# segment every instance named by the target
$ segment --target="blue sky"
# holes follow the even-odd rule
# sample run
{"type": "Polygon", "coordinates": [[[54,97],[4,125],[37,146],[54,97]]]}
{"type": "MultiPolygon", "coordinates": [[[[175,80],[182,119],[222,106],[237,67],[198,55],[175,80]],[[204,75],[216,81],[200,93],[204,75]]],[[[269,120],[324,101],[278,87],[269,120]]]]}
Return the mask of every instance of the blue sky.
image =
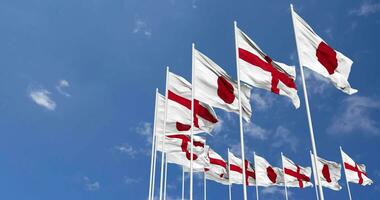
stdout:
{"type": "MultiPolygon", "coordinates": [[[[149,140],[153,119],[155,87],[164,90],[165,66],[170,65],[172,71],[190,80],[191,64],[191,43],[195,42],[198,49],[225,68],[228,73],[236,77],[233,29],[233,20],[274,59],[293,65],[298,64],[289,8],[289,3],[293,3],[298,13],[332,46],[354,60],[349,83],[360,92],[352,96],[348,96],[336,89],[322,78],[307,71],[307,81],[319,156],[340,162],[339,145],[358,162],[367,164],[368,174],[375,182],[372,186],[364,187],[351,184],[353,199],[374,199],[380,195],[380,159],[376,154],[379,149],[380,135],[380,124],[379,68],[380,2],[367,0],[347,1],[275,1],[159,0],[68,0],[62,1],[32,0],[0,0],[0,167],[0,198],[21,200],[68,199],[76,200],[121,199],[145,199],[148,191],[150,152],[149,140]]],[[[301,86],[298,79],[301,108],[296,111],[286,97],[280,97],[259,89],[254,89],[251,102],[254,110],[252,119],[253,125],[246,127],[246,138],[247,157],[253,157],[253,151],[265,157],[274,165],[280,165],[280,151],[303,166],[310,166],[309,153],[310,143],[301,86]]],[[[228,147],[239,154],[238,115],[217,110],[217,114],[223,122],[213,137],[207,137],[208,143],[218,152],[226,158],[228,147]]],[[[180,167],[169,165],[168,195],[172,200],[180,197],[180,167]]],[[[227,199],[228,189],[210,181],[208,187],[209,199],[227,199]]],[[[313,199],[314,188],[304,189],[290,189],[291,199],[313,199]]],[[[282,199],[282,188],[259,189],[263,198],[282,199]]],[[[325,197],[329,199],[347,199],[347,192],[344,180],[342,180],[343,191],[337,192],[325,189],[325,197]]],[[[195,190],[196,199],[202,198],[202,183],[196,175],[195,190]]],[[[233,186],[233,199],[241,199],[241,186],[233,186]]],[[[249,199],[254,199],[254,190],[249,188],[249,199]]]]}

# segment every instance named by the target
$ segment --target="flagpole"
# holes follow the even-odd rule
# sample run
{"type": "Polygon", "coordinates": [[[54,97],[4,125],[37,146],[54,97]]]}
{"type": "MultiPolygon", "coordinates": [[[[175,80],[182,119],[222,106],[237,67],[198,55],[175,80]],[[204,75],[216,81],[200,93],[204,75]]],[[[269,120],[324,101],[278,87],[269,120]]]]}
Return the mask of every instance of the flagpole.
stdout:
{"type": "Polygon", "coordinates": [[[159,88],[156,88],[155,97],[155,104],[154,117],[153,126],[152,141],[151,158],[150,174],[149,187],[149,194],[148,199],[152,200],[152,189],[154,186],[152,184],[152,180],[154,175],[153,174],[153,165],[154,159],[155,143],[155,139],[156,125],[157,111],[158,89],[159,88]]]}
{"type": "Polygon", "coordinates": [[[164,175],[165,173],[164,180],[164,190],[163,199],[166,200],[167,194],[166,196],[167,182],[167,174],[168,164],[167,159],[167,155],[166,153],[165,160],[165,171],[164,175]]]}
{"type": "Polygon", "coordinates": [[[207,182],[206,177],[206,172],[204,172],[204,200],[207,200],[207,184],[206,186],[207,182]]]}
{"type": "MultiPolygon", "coordinates": [[[[312,147],[314,163],[314,167],[316,168],[317,158],[317,152],[314,135],[312,122],[310,110],[309,105],[308,96],[306,86],[302,62],[301,63],[299,48],[296,35],[294,20],[293,12],[294,12],[292,3],[290,5],[292,14],[292,18],[294,31],[295,38],[297,49],[299,64],[300,69],[304,95],[306,108],[307,115],[309,128],[310,136],[312,147]]],[[[317,175],[317,180],[319,192],[319,196],[321,200],[324,200],[324,198],[322,186],[320,183],[320,178],[319,173],[317,170],[316,177],[317,175]]]]}
{"type": "Polygon", "coordinates": [[[165,155],[164,150],[165,152],[164,145],[165,147],[166,133],[166,127],[167,113],[168,95],[168,83],[169,67],[167,67],[166,70],[166,77],[165,96],[165,105],[164,118],[163,133],[162,138],[163,136],[162,143],[161,161],[161,165],[160,184],[160,189],[159,200],[164,200],[162,199],[163,187],[164,169],[165,155]]]}
{"type": "MultiPolygon", "coordinates": [[[[154,144],[155,142],[154,149],[154,155],[153,170],[152,185],[152,189],[151,200],[155,199],[154,198],[155,190],[155,184],[156,170],[157,154],[157,135],[155,135],[154,139],[155,137],[154,144]]],[[[156,134],[156,131],[155,132],[156,134]]]]}
{"type": "Polygon", "coordinates": [[[237,36],[236,38],[237,23],[238,22],[234,21],[234,25],[235,43],[235,48],[237,72],[238,91],[239,113],[240,136],[241,152],[242,162],[242,166],[243,190],[243,194],[244,200],[247,200],[247,187],[245,183],[246,176],[245,161],[244,141],[243,125],[242,114],[241,92],[240,74],[240,70],[238,57],[237,36]]]}
{"type": "MultiPolygon", "coordinates": [[[[207,187],[206,172],[204,168],[203,170],[204,178],[203,182],[204,186],[204,200],[207,200],[207,187]]],[[[206,147],[206,140],[204,143],[204,147],[206,147]]]]}
{"type": "Polygon", "coordinates": [[[184,192],[185,188],[184,190],[185,179],[184,181],[185,177],[185,172],[183,166],[182,169],[182,200],[184,200],[184,192]]]}
{"type": "Polygon", "coordinates": [[[193,84],[194,82],[195,73],[194,66],[194,53],[195,45],[196,44],[192,43],[192,82],[192,89],[191,108],[191,142],[190,167],[190,200],[193,200],[193,139],[194,121],[194,93],[195,89],[193,84]]]}
{"type": "Polygon", "coordinates": [[[227,161],[228,165],[228,181],[229,185],[228,183],[229,187],[229,200],[232,200],[232,193],[231,188],[230,173],[230,165],[229,160],[230,162],[230,156],[229,158],[230,152],[228,147],[228,163],[227,161]]]}
{"type": "Polygon", "coordinates": [[[351,192],[350,190],[349,183],[347,179],[346,169],[345,169],[343,157],[342,151],[342,147],[340,145],[340,150],[342,161],[342,163],[344,171],[346,182],[348,192],[349,198],[349,200],[352,200],[351,192]]]}
{"type": "Polygon", "coordinates": [[[285,173],[284,166],[283,153],[281,152],[282,167],[284,178],[284,183],[285,195],[285,199],[288,200],[287,184],[286,182],[285,173]]]}
{"type": "MultiPolygon", "coordinates": [[[[258,176],[255,176],[256,180],[255,179],[256,184],[255,182],[256,188],[256,199],[259,200],[258,186],[257,177],[258,176]]],[[[256,166],[256,159],[255,161],[256,155],[254,151],[254,166],[255,170],[257,169],[256,166]]],[[[256,175],[256,171],[255,172],[256,175]]]]}
{"type": "Polygon", "coordinates": [[[314,169],[313,158],[311,150],[309,151],[312,164],[313,173],[314,177],[314,179],[315,187],[314,185],[316,195],[316,199],[319,200],[319,198],[317,186],[317,182],[316,178],[317,180],[316,173],[317,169],[315,167],[314,169]]]}

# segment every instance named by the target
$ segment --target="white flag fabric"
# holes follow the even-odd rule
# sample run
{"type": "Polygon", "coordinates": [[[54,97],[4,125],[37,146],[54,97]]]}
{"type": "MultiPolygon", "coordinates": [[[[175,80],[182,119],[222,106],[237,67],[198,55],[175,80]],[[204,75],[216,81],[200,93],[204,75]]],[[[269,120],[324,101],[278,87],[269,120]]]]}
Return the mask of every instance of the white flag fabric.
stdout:
{"type": "MultiPolygon", "coordinates": [[[[167,117],[166,134],[189,133],[191,128],[191,105],[192,87],[190,83],[183,78],[173,73],[169,72],[168,79],[168,94],[167,117]]],[[[195,99],[194,102],[194,133],[207,132],[211,132],[217,123],[218,121],[217,117],[212,107],[195,99]]]]}
{"type": "MultiPolygon", "coordinates": [[[[211,106],[223,109],[229,112],[234,112],[239,114],[238,89],[237,81],[233,80],[224,70],[209,58],[194,48],[194,72],[195,70],[194,82],[193,84],[196,89],[194,93],[194,98],[211,106]]],[[[250,100],[250,94],[251,87],[243,83],[241,85],[242,112],[244,120],[249,121],[252,113],[251,109],[250,100]]]]}
{"type": "Polygon", "coordinates": [[[216,153],[213,149],[209,148],[208,155],[209,160],[210,162],[208,167],[206,169],[205,167],[206,178],[210,180],[212,180],[225,185],[228,185],[228,180],[227,167],[227,163],[220,155],[216,153]]]}
{"type": "MultiPolygon", "coordinates": [[[[331,161],[326,160],[319,157],[317,157],[317,167],[318,173],[320,177],[320,181],[322,185],[323,186],[333,190],[338,191],[342,189],[343,188],[339,185],[339,181],[341,178],[341,165],[338,163],[331,161]]],[[[311,159],[313,164],[314,164],[314,158],[312,153],[311,155],[311,159]]]]}
{"type": "Polygon", "coordinates": [[[357,92],[357,90],[350,87],[348,80],[351,69],[353,61],[341,53],[335,50],[331,47],[320,37],[313,30],[296,12],[292,11],[293,21],[297,43],[300,61],[302,65],[312,70],[329,79],[333,84],[336,88],[348,94],[353,94],[357,92]]]}
{"type": "MultiPolygon", "coordinates": [[[[243,175],[242,164],[242,160],[233,155],[230,151],[228,156],[229,162],[229,169],[230,167],[229,176],[229,180],[231,184],[243,184],[243,175]]],[[[245,184],[250,186],[254,186],[256,181],[255,172],[253,166],[246,159],[244,163],[245,165],[246,175],[245,180],[245,184]]]]}
{"type": "Polygon", "coordinates": [[[286,183],[287,187],[295,187],[302,188],[309,187],[313,186],[313,185],[310,180],[311,180],[311,168],[309,167],[303,167],[296,164],[291,160],[288,158],[282,155],[282,159],[284,171],[284,180],[286,183]]]}
{"type": "Polygon", "coordinates": [[[284,176],[282,171],[283,170],[277,167],[274,167],[271,165],[269,163],[265,158],[255,155],[254,155],[256,178],[256,182],[258,186],[262,186],[266,187],[275,185],[280,186],[284,185],[284,176]]]}
{"type": "Polygon", "coordinates": [[[286,96],[290,98],[293,104],[298,109],[300,105],[300,100],[297,93],[297,88],[295,82],[296,72],[294,66],[289,66],[283,63],[278,62],[274,61],[257,46],[246,34],[236,27],[235,35],[237,43],[238,59],[238,63],[240,70],[240,74],[241,80],[255,87],[265,89],[274,93],[286,96]]]}
{"type": "MultiPolygon", "coordinates": [[[[167,140],[165,140],[165,144],[164,148],[167,156],[168,163],[172,163],[180,165],[185,167],[190,168],[191,152],[191,137],[186,135],[180,134],[176,135],[170,135],[166,136],[167,140]]],[[[209,147],[203,143],[205,140],[198,136],[193,136],[193,169],[197,171],[203,171],[203,169],[209,166],[209,160],[207,155],[209,147]]]]}
{"type": "Polygon", "coordinates": [[[352,159],[344,152],[341,150],[342,157],[345,173],[347,181],[350,182],[358,184],[363,186],[370,185],[374,182],[370,179],[368,177],[366,173],[366,168],[364,164],[358,164],[352,159]]]}

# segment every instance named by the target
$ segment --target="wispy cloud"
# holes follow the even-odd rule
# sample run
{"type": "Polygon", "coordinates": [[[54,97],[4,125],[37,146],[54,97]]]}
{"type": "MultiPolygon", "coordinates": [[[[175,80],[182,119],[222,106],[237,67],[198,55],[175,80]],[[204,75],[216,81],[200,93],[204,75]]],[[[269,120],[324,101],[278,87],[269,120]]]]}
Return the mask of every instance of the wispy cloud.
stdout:
{"type": "MultiPolygon", "coordinates": [[[[260,189],[261,194],[265,196],[281,196],[279,195],[284,196],[285,194],[285,190],[283,188],[275,187],[264,187],[261,191],[260,189]]],[[[288,196],[291,196],[292,194],[288,189],[288,196]]]]}
{"type": "Polygon", "coordinates": [[[260,126],[253,123],[245,123],[244,126],[244,133],[251,137],[262,140],[265,140],[269,137],[267,136],[271,133],[269,131],[261,127],[260,126]]]}
{"type": "Polygon", "coordinates": [[[353,14],[359,16],[367,16],[371,14],[374,14],[380,11],[380,3],[373,3],[370,1],[363,1],[359,7],[360,8],[353,9],[349,11],[349,14],[353,14]]]}
{"type": "Polygon", "coordinates": [[[153,127],[152,123],[146,122],[141,122],[135,129],[136,133],[137,133],[146,138],[146,139],[149,143],[150,145],[152,142],[153,127]]]}
{"type": "Polygon", "coordinates": [[[29,93],[29,97],[38,105],[43,107],[51,111],[54,111],[56,108],[56,103],[52,100],[50,96],[50,92],[48,90],[41,88],[39,89],[30,89],[29,93]]]}
{"type": "Polygon", "coordinates": [[[285,146],[290,147],[291,150],[295,152],[299,141],[293,134],[291,134],[290,130],[282,126],[278,126],[273,136],[273,141],[272,146],[277,148],[285,146]]]}
{"type": "Polygon", "coordinates": [[[327,36],[329,39],[333,39],[333,31],[331,27],[326,29],[325,28],[324,32],[327,36]]]}
{"type": "Polygon", "coordinates": [[[195,9],[198,7],[197,2],[197,0],[192,0],[192,8],[195,9]]]}
{"type": "Polygon", "coordinates": [[[136,154],[138,154],[138,151],[132,146],[128,144],[122,144],[124,145],[119,145],[114,147],[115,149],[121,153],[125,154],[130,157],[133,158],[135,158],[136,154]]]}
{"type": "Polygon", "coordinates": [[[148,38],[152,36],[152,33],[150,29],[145,21],[141,19],[136,19],[134,23],[135,23],[134,27],[132,32],[135,34],[142,34],[147,37],[148,37],[148,38]]]}
{"type": "Polygon", "coordinates": [[[96,191],[100,189],[100,183],[97,181],[92,181],[89,177],[85,176],[84,178],[83,176],[83,180],[85,185],[85,189],[89,191],[96,191]]]}
{"type": "Polygon", "coordinates": [[[351,96],[343,100],[343,106],[339,110],[338,114],[333,117],[331,124],[327,130],[328,133],[337,135],[342,134],[346,134],[351,133],[355,131],[362,134],[380,135],[379,123],[371,117],[372,113],[380,109],[380,100],[376,100],[368,97],[360,96],[351,96]]]}
{"type": "MultiPolygon", "coordinates": [[[[308,92],[310,92],[313,94],[326,94],[326,90],[329,86],[329,84],[330,84],[328,79],[308,69],[304,68],[305,70],[304,71],[308,92]]],[[[301,77],[297,79],[298,81],[298,85],[302,85],[301,81],[301,77]]]]}
{"type": "Polygon", "coordinates": [[[140,183],[142,179],[140,178],[125,177],[124,180],[125,183],[128,184],[135,184],[140,183]]]}
{"type": "Polygon", "coordinates": [[[251,95],[251,101],[253,101],[253,108],[256,110],[260,111],[264,111],[271,107],[272,106],[275,99],[274,98],[273,94],[267,91],[262,92],[257,90],[254,90],[252,94],[251,95]]]}
{"type": "Polygon", "coordinates": [[[68,81],[66,80],[60,80],[57,86],[56,87],[57,91],[62,95],[68,97],[72,96],[69,93],[65,92],[65,89],[70,87],[70,85],[68,81]]]}

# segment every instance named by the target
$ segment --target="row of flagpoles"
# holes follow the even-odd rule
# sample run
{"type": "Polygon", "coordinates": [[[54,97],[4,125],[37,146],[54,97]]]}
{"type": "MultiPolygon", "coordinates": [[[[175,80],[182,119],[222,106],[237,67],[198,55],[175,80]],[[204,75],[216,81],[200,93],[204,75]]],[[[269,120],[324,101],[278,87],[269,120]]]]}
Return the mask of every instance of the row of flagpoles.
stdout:
{"type": "MultiPolygon", "coordinates": [[[[280,95],[289,97],[296,109],[300,106],[300,102],[295,81],[296,75],[295,67],[273,60],[259,48],[257,44],[238,28],[237,23],[234,23],[237,81],[233,80],[222,68],[192,45],[192,74],[191,83],[179,76],[169,71],[167,66],[166,77],[165,97],[156,91],[156,97],[154,121],[149,192],[149,199],[153,200],[155,196],[155,183],[157,151],[161,151],[161,158],[159,200],[166,200],[167,163],[174,163],[183,166],[190,174],[189,197],[193,200],[193,172],[205,172],[204,182],[209,179],[228,185],[231,199],[231,183],[243,184],[243,200],[247,200],[247,186],[252,178],[252,185],[256,185],[256,194],[258,200],[258,184],[257,180],[258,172],[257,163],[255,154],[255,167],[251,166],[245,157],[244,146],[243,119],[249,124],[252,112],[249,100],[251,88],[256,87],[264,89],[280,95]],[[229,152],[227,164],[222,157],[205,144],[205,140],[197,134],[204,132],[210,133],[219,121],[213,109],[214,107],[239,114],[239,120],[241,159],[236,157],[229,152]],[[235,171],[239,173],[239,177],[232,175],[235,171]]],[[[330,166],[339,166],[336,162],[325,161],[332,164],[319,170],[321,161],[317,153],[303,67],[306,67],[328,79],[338,89],[350,95],[356,93],[356,89],[351,88],[348,79],[353,62],[341,53],[333,49],[321,38],[314,31],[293,9],[291,4],[291,12],[299,62],[311,143],[312,168],[314,172],[315,183],[318,187],[317,197],[322,200],[324,199],[322,187],[326,181],[329,182],[324,175],[330,172],[330,166]]],[[[275,183],[274,175],[285,180],[280,184],[286,187],[292,187],[293,182],[298,183],[298,187],[312,185],[310,181],[311,169],[301,167],[282,155],[283,168],[271,168],[271,177],[267,174],[269,180],[275,183]]],[[[347,183],[347,188],[349,180],[347,170],[355,174],[357,178],[356,182],[362,185],[373,183],[365,174],[365,167],[356,163],[341,150],[347,183]],[[345,163],[345,154],[348,160],[345,163]]],[[[184,198],[184,186],[182,186],[182,198],[184,198]]],[[[184,184],[184,171],[182,175],[184,184]]]]}

